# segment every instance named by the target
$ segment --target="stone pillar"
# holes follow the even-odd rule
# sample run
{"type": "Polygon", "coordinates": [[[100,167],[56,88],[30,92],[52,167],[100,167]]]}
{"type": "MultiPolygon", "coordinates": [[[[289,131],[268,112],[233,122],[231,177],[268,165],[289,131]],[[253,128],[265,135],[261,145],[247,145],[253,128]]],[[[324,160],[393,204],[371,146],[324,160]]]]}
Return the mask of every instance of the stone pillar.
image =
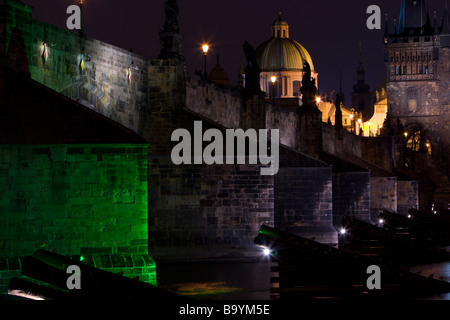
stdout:
{"type": "Polygon", "coordinates": [[[333,228],[332,169],[329,167],[282,167],[274,178],[275,202],[274,208],[275,220],[275,228],[284,230],[291,233],[299,235],[303,237],[312,238],[319,242],[328,244],[337,243],[337,233],[335,228],[333,228]]]}
{"type": "Polygon", "coordinates": [[[297,144],[299,151],[313,157],[318,158],[322,150],[322,113],[316,108],[312,109],[300,107],[298,114],[298,129],[297,144]]]}

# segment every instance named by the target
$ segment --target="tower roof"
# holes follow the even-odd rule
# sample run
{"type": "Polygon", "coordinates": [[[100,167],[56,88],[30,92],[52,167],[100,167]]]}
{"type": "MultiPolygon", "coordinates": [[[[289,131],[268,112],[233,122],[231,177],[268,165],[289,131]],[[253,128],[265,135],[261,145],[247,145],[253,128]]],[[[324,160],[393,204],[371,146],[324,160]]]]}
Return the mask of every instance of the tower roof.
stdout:
{"type": "Polygon", "coordinates": [[[424,27],[429,19],[428,14],[427,5],[425,0],[402,0],[401,8],[400,12],[398,28],[398,34],[402,34],[404,32],[408,29],[415,28],[420,28],[424,27]]]}
{"type": "Polygon", "coordinates": [[[286,20],[282,19],[281,14],[281,9],[278,13],[279,15],[277,19],[273,22],[272,26],[289,26],[286,20]]]}
{"type": "Polygon", "coordinates": [[[445,9],[444,11],[442,25],[441,30],[441,34],[450,34],[450,19],[447,2],[445,4],[445,9]]]}
{"type": "Polygon", "coordinates": [[[224,69],[220,64],[220,55],[217,55],[217,61],[216,65],[211,71],[208,76],[209,77],[207,78],[213,82],[226,86],[230,85],[229,84],[229,80],[228,75],[224,69]]]}

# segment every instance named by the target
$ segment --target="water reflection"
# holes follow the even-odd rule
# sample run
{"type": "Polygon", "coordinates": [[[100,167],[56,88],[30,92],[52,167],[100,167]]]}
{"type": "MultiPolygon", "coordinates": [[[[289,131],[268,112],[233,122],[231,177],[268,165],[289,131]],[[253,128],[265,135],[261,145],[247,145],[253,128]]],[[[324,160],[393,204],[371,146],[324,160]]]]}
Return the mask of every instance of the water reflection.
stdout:
{"type": "MultiPolygon", "coordinates": [[[[438,280],[450,282],[450,261],[446,262],[424,265],[416,266],[409,269],[411,272],[419,274],[423,276],[428,277],[432,275],[434,279],[438,279],[438,280]]],[[[445,293],[447,294],[442,294],[429,296],[422,299],[426,300],[450,300],[450,293],[445,293]]]]}

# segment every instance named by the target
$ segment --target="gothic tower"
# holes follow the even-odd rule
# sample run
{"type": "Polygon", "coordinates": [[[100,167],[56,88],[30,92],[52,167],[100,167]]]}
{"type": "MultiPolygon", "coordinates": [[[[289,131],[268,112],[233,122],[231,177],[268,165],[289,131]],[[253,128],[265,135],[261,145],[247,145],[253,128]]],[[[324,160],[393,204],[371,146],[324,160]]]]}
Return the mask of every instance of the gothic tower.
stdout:
{"type": "Polygon", "coordinates": [[[402,0],[398,24],[393,33],[389,32],[386,25],[384,40],[385,59],[387,83],[388,110],[396,137],[396,167],[417,170],[426,171],[428,167],[430,173],[444,177],[435,184],[448,184],[450,180],[449,162],[450,152],[450,116],[449,105],[450,61],[450,37],[449,15],[447,5],[445,9],[441,24],[435,15],[432,25],[427,5],[424,0],[402,0]]]}
{"type": "Polygon", "coordinates": [[[353,86],[352,99],[352,104],[353,108],[362,114],[363,121],[367,121],[372,117],[373,111],[372,94],[370,91],[370,87],[365,81],[365,70],[363,66],[362,57],[362,44],[360,41],[359,46],[360,60],[357,69],[357,83],[353,86]]]}

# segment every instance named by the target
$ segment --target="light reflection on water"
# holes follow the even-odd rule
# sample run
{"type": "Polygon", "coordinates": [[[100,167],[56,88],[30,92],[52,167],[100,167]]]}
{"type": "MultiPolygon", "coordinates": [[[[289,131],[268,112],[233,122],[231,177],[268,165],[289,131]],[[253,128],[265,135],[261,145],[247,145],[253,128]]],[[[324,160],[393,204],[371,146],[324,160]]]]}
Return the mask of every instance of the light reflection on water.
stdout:
{"type": "MultiPolygon", "coordinates": [[[[413,267],[408,270],[414,273],[418,273],[426,277],[433,275],[433,278],[438,280],[450,282],[450,261],[439,263],[417,266],[413,267]]],[[[426,300],[450,300],[450,292],[445,294],[434,295],[424,298],[426,300]]]]}

